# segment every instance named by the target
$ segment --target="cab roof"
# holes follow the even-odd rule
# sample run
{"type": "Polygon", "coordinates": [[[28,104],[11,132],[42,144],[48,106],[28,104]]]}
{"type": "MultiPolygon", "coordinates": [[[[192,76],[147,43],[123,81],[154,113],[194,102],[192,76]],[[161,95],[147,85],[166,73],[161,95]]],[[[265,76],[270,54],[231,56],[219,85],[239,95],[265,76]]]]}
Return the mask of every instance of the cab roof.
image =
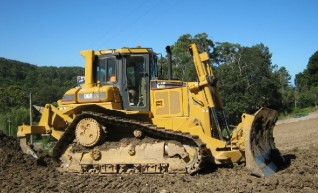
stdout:
{"type": "Polygon", "coordinates": [[[152,49],[153,48],[143,48],[139,46],[138,46],[134,48],[126,48],[126,47],[118,49],[110,49],[100,50],[95,52],[96,55],[111,54],[117,55],[134,54],[139,54],[148,53],[155,54],[152,49]]]}

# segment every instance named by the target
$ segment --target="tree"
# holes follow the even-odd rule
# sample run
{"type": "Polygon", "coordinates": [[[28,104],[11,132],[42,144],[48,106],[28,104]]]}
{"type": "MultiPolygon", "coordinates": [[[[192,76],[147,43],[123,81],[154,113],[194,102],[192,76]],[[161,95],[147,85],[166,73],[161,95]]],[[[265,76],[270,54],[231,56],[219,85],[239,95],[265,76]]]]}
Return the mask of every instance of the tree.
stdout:
{"type": "Polygon", "coordinates": [[[311,87],[313,87],[318,86],[318,51],[316,51],[309,59],[309,61],[307,65],[307,71],[309,78],[308,86],[311,87]]]}
{"type": "Polygon", "coordinates": [[[316,51],[309,59],[306,69],[304,69],[304,71],[297,74],[296,73],[295,82],[296,90],[299,92],[297,97],[298,97],[297,103],[299,107],[302,107],[317,106],[317,97],[318,77],[318,51],[316,51]]]}
{"type": "Polygon", "coordinates": [[[271,62],[271,54],[268,47],[262,44],[258,44],[251,47],[245,47],[235,44],[226,43],[223,45],[219,43],[216,48],[216,51],[221,50],[222,52],[217,54],[217,60],[220,64],[217,68],[217,74],[221,90],[221,94],[224,102],[226,112],[229,114],[230,121],[236,123],[240,121],[241,112],[253,113],[261,107],[266,106],[275,109],[281,108],[281,95],[278,91],[278,86],[273,77],[271,62]]]}
{"type": "Polygon", "coordinates": [[[23,88],[19,86],[12,85],[5,88],[0,88],[0,105],[1,107],[0,112],[7,112],[13,107],[26,107],[28,103],[27,101],[28,101],[26,97],[26,92],[23,88]]]}
{"type": "MultiPolygon", "coordinates": [[[[274,73],[277,77],[280,84],[280,89],[282,93],[290,86],[290,83],[291,77],[286,68],[284,66],[280,68],[276,71],[274,73]]],[[[276,66],[275,67],[276,69],[276,66]]]]}
{"type": "Polygon", "coordinates": [[[278,66],[276,65],[274,65],[274,77],[276,80],[278,84],[280,94],[282,95],[282,111],[290,111],[292,108],[294,104],[295,99],[294,94],[294,89],[291,85],[290,83],[291,77],[286,68],[285,67],[281,67],[278,69],[277,70],[278,66]]]}
{"type": "Polygon", "coordinates": [[[217,42],[215,45],[211,59],[212,59],[213,63],[214,64],[218,66],[224,64],[228,63],[232,63],[239,59],[237,55],[238,54],[241,47],[241,45],[227,42],[217,42]]]}
{"type": "Polygon", "coordinates": [[[179,37],[179,38],[175,44],[171,46],[172,51],[173,77],[184,81],[194,81],[198,78],[197,77],[195,69],[193,62],[193,60],[188,50],[188,46],[193,43],[195,43],[198,45],[198,49],[202,52],[205,51],[211,54],[212,51],[214,46],[213,41],[209,39],[207,34],[205,33],[200,33],[202,34],[197,34],[193,37],[189,34],[185,34],[179,37]]]}

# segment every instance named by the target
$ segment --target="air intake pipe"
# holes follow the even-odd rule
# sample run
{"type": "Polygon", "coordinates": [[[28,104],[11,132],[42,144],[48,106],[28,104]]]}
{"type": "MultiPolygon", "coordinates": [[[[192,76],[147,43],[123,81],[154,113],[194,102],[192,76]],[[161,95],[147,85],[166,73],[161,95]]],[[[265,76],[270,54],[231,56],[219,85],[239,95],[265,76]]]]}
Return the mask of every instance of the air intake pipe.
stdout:
{"type": "Polygon", "coordinates": [[[94,51],[92,50],[84,50],[79,53],[85,58],[85,80],[84,87],[87,88],[92,88],[94,84],[93,77],[93,66],[94,56],[94,51]]]}

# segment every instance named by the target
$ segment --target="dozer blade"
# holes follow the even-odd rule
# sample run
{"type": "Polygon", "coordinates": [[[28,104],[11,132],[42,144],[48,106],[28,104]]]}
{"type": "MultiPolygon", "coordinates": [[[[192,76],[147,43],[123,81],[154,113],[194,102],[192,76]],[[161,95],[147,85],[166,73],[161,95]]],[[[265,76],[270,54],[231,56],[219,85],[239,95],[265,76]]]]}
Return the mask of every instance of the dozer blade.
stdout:
{"type": "Polygon", "coordinates": [[[37,159],[38,158],[36,154],[32,149],[27,143],[26,137],[22,137],[18,139],[20,139],[20,146],[22,150],[25,154],[29,154],[35,158],[37,159]]]}
{"type": "Polygon", "coordinates": [[[279,151],[275,146],[273,134],[273,129],[277,120],[278,116],[278,112],[267,108],[262,108],[254,114],[255,115],[250,117],[253,118],[249,120],[243,125],[247,126],[244,128],[245,148],[246,168],[254,175],[263,177],[272,175],[278,170],[278,166],[284,161],[279,151]]]}

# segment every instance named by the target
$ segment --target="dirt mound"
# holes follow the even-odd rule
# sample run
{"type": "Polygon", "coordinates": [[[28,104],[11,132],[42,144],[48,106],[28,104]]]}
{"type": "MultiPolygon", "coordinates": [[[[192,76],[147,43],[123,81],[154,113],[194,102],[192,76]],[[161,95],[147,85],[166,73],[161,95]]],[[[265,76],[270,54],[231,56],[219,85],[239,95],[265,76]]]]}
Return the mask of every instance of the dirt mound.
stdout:
{"type": "MultiPolygon", "coordinates": [[[[20,192],[21,190],[28,191],[38,191],[33,184],[37,183],[35,180],[34,182],[28,181],[25,182],[24,178],[28,178],[31,179],[35,177],[37,178],[40,177],[43,172],[56,172],[54,168],[53,164],[51,160],[47,155],[43,154],[39,159],[35,159],[29,155],[24,154],[21,150],[18,142],[15,138],[7,136],[0,132],[0,186],[1,192],[20,192]]],[[[42,179],[45,180],[46,177],[42,179]]]]}
{"type": "Polygon", "coordinates": [[[0,132],[0,163],[1,169],[9,166],[10,167],[19,163],[24,163],[28,162],[28,164],[32,163],[34,161],[28,158],[29,156],[24,155],[20,150],[20,148],[19,144],[17,140],[4,134],[0,132]]]}
{"type": "MultiPolygon", "coordinates": [[[[297,144],[290,149],[290,145],[284,146],[285,143],[280,142],[278,148],[284,149],[281,152],[286,161],[287,166],[272,176],[264,178],[258,178],[249,174],[242,164],[231,168],[220,168],[211,167],[206,173],[193,176],[185,175],[106,175],[102,176],[94,175],[90,176],[86,175],[62,174],[55,170],[49,158],[44,156],[40,160],[36,160],[30,156],[23,154],[19,148],[18,142],[13,138],[0,134],[0,191],[5,193],[10,192],[159,192],[164,193],[171,192],[318,192],[318,147],[316,142],[312,140],[312,145],[306,145],[306,147],[297,148],[297,144]]],[[[284,123],[284,132],[276,132],[275,143],[277,139],[282,139],[288,141],[295,141],[295,137],[299,141],[305,142],[307,138],[301,139],[297,138],[307,135],[299,135],[295,136],[295,131],[284,123]]],[[[308,132],[312,134],[317,130],[302,129],[301,133],[308,132]]],[[[310,122],[311,128],[316,127],[316,122],[310,122]]]]}

